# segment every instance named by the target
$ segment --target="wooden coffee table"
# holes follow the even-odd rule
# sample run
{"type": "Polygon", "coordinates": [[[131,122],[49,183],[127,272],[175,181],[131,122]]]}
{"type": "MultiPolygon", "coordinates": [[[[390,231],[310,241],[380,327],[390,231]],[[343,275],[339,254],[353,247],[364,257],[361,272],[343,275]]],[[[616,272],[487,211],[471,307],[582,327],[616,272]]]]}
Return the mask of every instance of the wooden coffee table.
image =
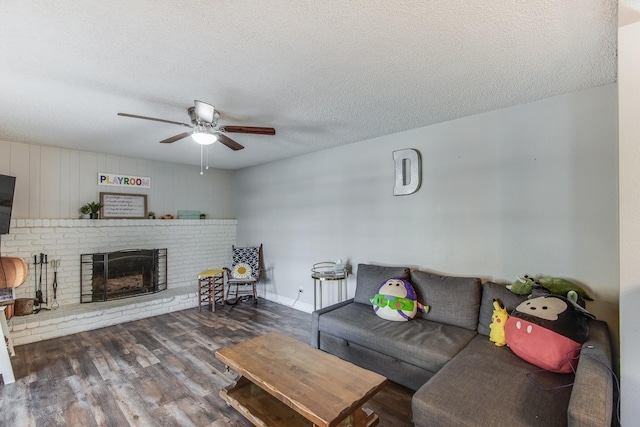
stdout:
{"type": "Polygon", "coordinates": [[[241,376],[236,383],[221,391],[220,396],[256,426],[371,426],[378,424],[378,416],[371,411],[362,409],[362,405],[385,385],[386,378],[279,333],[271,333],[216,351],[216,357],[241,376]]]}

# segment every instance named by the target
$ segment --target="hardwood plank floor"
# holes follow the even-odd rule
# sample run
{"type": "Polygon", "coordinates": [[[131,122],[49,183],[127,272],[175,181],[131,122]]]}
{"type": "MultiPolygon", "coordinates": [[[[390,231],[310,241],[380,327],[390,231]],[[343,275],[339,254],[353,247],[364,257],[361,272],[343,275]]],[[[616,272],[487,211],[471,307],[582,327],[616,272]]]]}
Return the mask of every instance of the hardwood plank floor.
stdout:
{"type": "MultiPolygon", "coordinates": [[[[36,343],[16,347],[16,356],[12,359],[16,380],[14,384],[0,386],[0,426],[154,426],[248,426],[252,425],[218,396],[219,390],[234,382],[236,375],[215,358],[215,350],[273,331],[278,331],[306,343],[310,341],[311,315],[261,299],[257,306],[250,302],[241,302],[234,306],[218,306],[215,313],[190,309],[36,343]]],[[[380,426],[411,426],[411,391],[394,383],[390,383],[366,405],[380,416],[380,426]]]]}

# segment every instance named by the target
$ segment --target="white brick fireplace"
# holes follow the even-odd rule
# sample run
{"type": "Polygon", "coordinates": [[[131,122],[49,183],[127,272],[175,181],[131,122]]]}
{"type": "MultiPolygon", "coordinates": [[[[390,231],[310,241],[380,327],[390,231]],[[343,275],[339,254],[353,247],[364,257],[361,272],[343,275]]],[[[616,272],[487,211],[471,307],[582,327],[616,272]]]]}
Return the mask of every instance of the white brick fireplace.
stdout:
{"type": "MultiPolygon", "coordinates": [[[[236,219],[214,220],[133,220],[19,219],[11,221],[11,234],[2,236],[2,256],[24,257],[30,267],[29,275],[25,283],[16,289],[16,298],[34,298],[40,271],[34,269],[34,255],[47,254],[47,261],[60,260],[57,277],[58,287],[57,293],[58,309],[12,318],[10,327],[15,344],[24,344],[146,317],[197,306],[197,273],[206,269],[230,265],[231,247],[236,241],[236,219]],[[80,304],[80,255],[129,249],[148,249],[167,248],[168,254],[167,269],[168,289],[154,294],[114,301],[80,304]]],[[[51,287],[53,279],[53,270],[49,264],[46,280],[48,287],[48,308],[52,307],[53,291],[51,287]]],[[[45,279],[43,274],[43,293],[45,279]]]]}

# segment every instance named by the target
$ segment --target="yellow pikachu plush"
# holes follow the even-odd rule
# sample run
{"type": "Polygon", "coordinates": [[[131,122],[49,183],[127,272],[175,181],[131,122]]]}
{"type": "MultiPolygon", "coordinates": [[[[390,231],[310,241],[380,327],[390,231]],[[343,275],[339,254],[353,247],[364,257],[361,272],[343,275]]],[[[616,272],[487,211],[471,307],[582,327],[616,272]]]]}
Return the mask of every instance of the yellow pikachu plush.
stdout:
{"type": "Polygon", "coordinates": [[[503,346],[506,344],[505,331],[505,327],[507,320],[509,316],[506,309],[499,300],[495,299],[493,301],[494,310],[492,316],[492,322],[489,327],[490,327],[490,332],[489,337],[490,341],[494,342],[496,346],[503,346]]]}

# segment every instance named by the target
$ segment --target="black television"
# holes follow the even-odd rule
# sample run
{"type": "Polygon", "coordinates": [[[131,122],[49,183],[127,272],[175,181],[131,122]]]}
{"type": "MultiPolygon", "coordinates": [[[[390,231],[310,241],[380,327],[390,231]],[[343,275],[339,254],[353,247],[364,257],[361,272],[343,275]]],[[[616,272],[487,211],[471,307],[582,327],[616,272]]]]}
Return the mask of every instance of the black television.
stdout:
{"type": "Polygon", "coordinates": [[[15,177],[0,174],[0,235],[9,233],[10,224],[13,202],[15,187],[15,177]]]}

